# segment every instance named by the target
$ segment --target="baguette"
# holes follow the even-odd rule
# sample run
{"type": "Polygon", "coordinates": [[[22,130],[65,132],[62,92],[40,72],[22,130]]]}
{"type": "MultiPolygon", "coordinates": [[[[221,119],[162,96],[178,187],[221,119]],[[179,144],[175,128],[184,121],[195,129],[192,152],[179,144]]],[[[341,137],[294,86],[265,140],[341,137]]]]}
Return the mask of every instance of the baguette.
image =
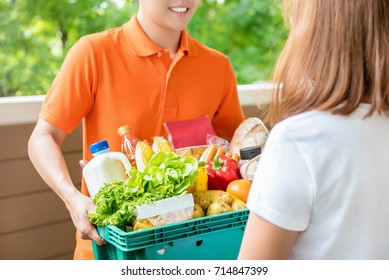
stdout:
{"type": "Polygon", "coordinates": [[[232,154],[240,154],[240,149],[255,146],[259,146],[263,149],[269,133],[269,131],[264,124],[261,119],[253,117],[247,119],[241,123],[235,131],[232,139],[230,143],[229,150],[232,154]]]}

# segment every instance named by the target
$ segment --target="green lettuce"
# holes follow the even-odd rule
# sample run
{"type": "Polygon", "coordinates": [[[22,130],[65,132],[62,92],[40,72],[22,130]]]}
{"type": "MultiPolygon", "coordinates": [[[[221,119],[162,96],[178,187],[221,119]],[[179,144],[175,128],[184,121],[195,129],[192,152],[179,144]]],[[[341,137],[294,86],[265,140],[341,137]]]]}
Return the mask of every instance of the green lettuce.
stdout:
{"type": "Polygon", "coordinates": [[[197,176],[198,162],[194,157],[181,157],[174,153],[161,152],[153,155],[143,172],[138,171],[135,167],[131,168],[128,173],[129,177],[125,182],[119,181],[105,184],[96,194],[93,200],[96,206],[96,210],[88,215],[89,220],[94,224],[100,226],[105,226],[110,225],[121,226],[130,225],[135,217],[137,205],[149,204],[162,199],[186,194],[188,187],[192,185],[195,177],[197,176]]]}

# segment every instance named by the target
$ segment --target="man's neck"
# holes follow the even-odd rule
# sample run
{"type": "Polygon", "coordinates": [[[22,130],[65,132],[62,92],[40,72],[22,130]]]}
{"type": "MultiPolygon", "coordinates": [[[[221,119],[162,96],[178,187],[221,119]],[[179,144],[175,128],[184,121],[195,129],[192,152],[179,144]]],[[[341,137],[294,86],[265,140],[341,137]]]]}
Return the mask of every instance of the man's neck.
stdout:
{"type": "Polygon", "coordinates": [[[150,39],[160,47],[169,51],[173,58],[180,45],[181,33],[180,31],[167,30],[155,25],[149,24],[149,22],[144,20],[142,16],[138,15],[137,17],[140,24],[143,30],[150,39]]]}

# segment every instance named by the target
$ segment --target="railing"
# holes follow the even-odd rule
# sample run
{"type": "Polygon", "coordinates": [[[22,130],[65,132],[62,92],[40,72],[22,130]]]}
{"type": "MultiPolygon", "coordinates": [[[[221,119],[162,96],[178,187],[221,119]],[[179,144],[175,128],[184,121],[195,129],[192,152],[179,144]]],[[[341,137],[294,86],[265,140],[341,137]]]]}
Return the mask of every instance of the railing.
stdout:
{"type": "MultiPolygon", "coordinates": [[[[5,125],[35,123],[37,120],[41,105],[44,99],[45,95],[41,95],[37,96],[7,97],[0,98],[0,126],[5,125]]],[[[245,85],[239,85],[238,88],[239,96],[242,107],[255,106],[260,106],[269,102],[272,89],[272,84],[268,82],[260,82],[260,83],[245,85]]]]}

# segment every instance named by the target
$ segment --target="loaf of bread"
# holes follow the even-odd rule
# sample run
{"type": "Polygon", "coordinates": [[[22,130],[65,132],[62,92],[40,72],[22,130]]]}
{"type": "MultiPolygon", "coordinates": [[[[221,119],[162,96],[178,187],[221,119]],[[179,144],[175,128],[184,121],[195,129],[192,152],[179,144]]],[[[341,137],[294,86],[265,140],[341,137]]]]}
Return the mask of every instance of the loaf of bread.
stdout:
{"type": "Polygon", "coordinates": [[[235,153],[238,154],[242,148],[257,146],[261,146],[262,150],[268,137],[269,131],[264,124],[260,119],[255,117],[251,117],[243,121],[236,130],[230,143],[229,151],[233,154],[235,153]]]}

